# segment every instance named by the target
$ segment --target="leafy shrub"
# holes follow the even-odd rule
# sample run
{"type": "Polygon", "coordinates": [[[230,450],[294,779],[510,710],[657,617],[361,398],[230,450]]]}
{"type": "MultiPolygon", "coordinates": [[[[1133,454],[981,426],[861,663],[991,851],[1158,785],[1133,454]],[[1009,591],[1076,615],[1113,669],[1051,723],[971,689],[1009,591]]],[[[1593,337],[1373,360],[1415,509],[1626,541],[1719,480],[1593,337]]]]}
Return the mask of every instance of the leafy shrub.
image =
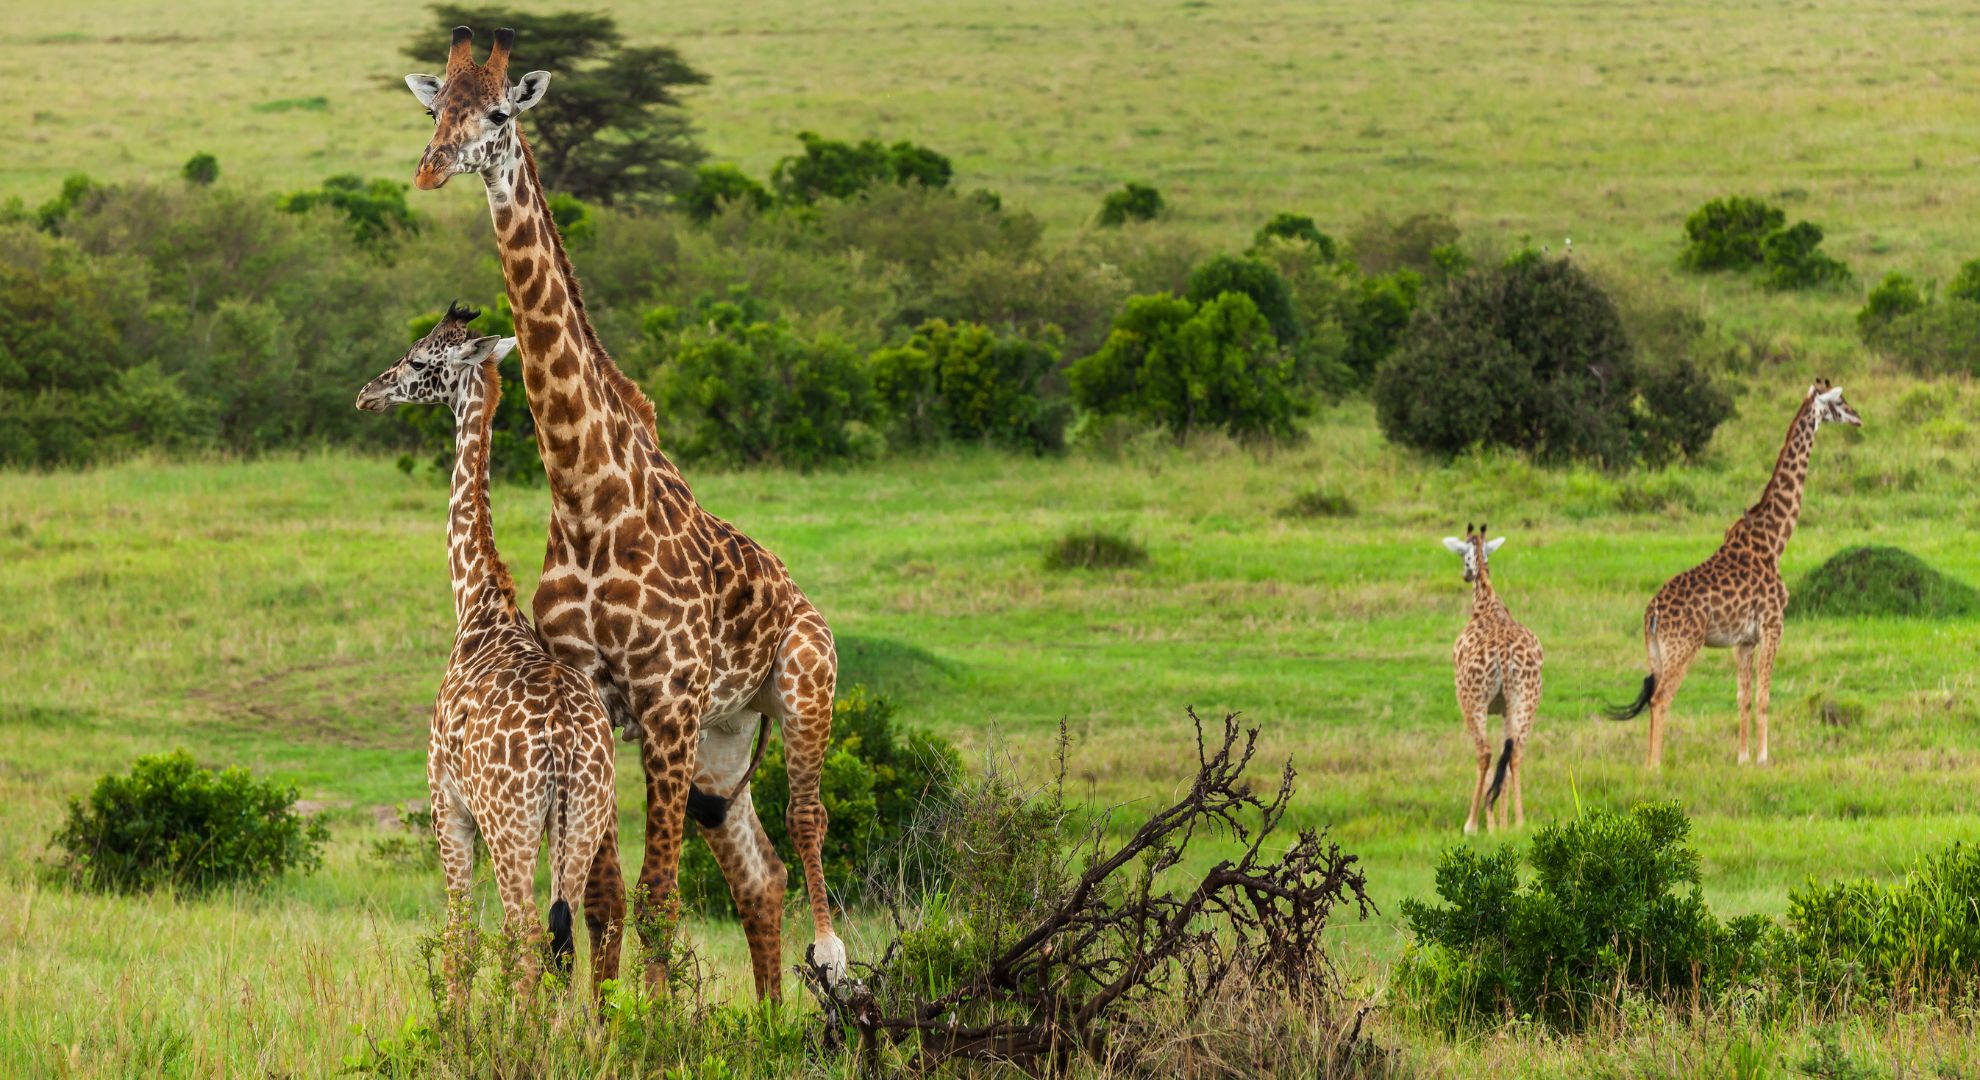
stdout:
{"type": "Polygon", "coordinates": [[[1283,516],[1292,518],[1345,517],[1353,516],[1356,511],[1353,503],[1344,493],[1323,489],[1308,489],[1298,494],[1282,511],[1283,516]]]}
{"type": "Polygon", "coordinates": [[[1263,248],[1275,240],[1308,246],[1317,257],[1326,262],[1334,262],[1339,256],[1339,246],[1334,238],[1322,232],[1312,218],[1288,212],[1280,212],[1258,229],[1253,238],[1253,251],[1263,248]]]}
{"type": "Polygon", "coordinates": [[[1462,846],[1440,856],[1435,878],[1441,906],[1407,898],[1402,904],[1402,919],[1415,941],[1396,971],[1395,992],[1426,1018],[1453,1029],[1529,1015],[1562,1032],[1578,1030],[1614,1011],[1631,992],[1674,1003],[1692,993],[1713,991],[1749,974],[1764,955],[1766,920],[1753,917],[1722,925],[1710,912],[1702,896],[1698,854],[1685,844],[1691,824],[1675,803],[1637,805],[1625,815],[1601,809],[1537,829],[1530,850],[1531,882],[1520,882],[1520,851],[1512,846],[1490,853],[1462,846]]]}
{"type": "Polygon", "coordinates": [[[866,260],[902,265],[918,283],[924,281],[938,262],[978,252],[990,252],[1014,258],[1036,253],[1042,230],[1036,219],[1025,213],[1004,213],[979,200],[959,196],[950,191],[912,185],[875,187],[853,198],[822,205],[808,213],[809,229],[793,241],[804,247],[831,252],[859,251],[866,260]]]}
{"type": "Polygon", "coordinates": [[[35,216],[36,224],[45,232],[60,234],[64,223],[71,213],[84,206],[104,189],[86,174],[77,173],[66,176],[58,194],[38,207],[35,216]]]}
{"type": "Polygon", "coordinates": [[[1942,619],[1966,617],[1980,612],[1980,591],[1936,571],[1913,554],[1890,546],[1852,546],[1830,558],[1800,581],[1792,591],[1789,616],[1893,616],[1942,619]]]}
{"type": "Polygon", "coordinates": [[[733,164],[703,165],[696,170],[694,184],[679,196],[681,205],[694,220],[704,223],[730,204],[742,205],[759,212],[768,209],[772,201],[771,193],[767,188],[733,164]]]}
{"type": "Polygon", "coordinates": [[[1379,212],[1363,217],[1350,234],[1349,247],[1360,268],[1371,276],[1389,275],[1406,269],[1422,278],[1438,274],[1462,234],[1452,219],[1441,213],[1415,213],[1397,223],[1379,212]]]}
{"type": "Polygon", "coordinates": [[[1901,273],[1891,272],[1867,295],[1865,305],[1859,312],[1856,319],[1860,336],[1867,342],[1874,342],[1879,332],[1895,319],[1922,309],[1926,306],[1927,300],[1910,278],[1901,273]]]}
{"type": "Polygon", "coordinates": [[[1108,194],[1104,199],[1096,221],[1100,226],[1111,227],[1123,225],[1131,221],[1152,221],[1164,211],[1164,200],[1156,188],[1136,182],[1127,182],[1121,188],[1108,194]]]}
{"type": "Polygon", "coordinates": [[[277,200],[279,208],[290,213],[305,213],[318,206],[329,207],[342,214],[347,221],[353,237],[361,247],[380,252],[404,235],[419,232],[421,219],[405,203],[406,185],[384,179],[365,180],[355,175],[342,174],[325,179],[321,188],[290,193],[277,200]]]}
{"type": "Polygon", "coordinates": [[[564,193],[553,193],[546,198],[546,205],[567,247],[575,249],[586,246],[596,236],[596,218],[590,205],[575,197],[564,193]]]}
{"type": "Polygon", "coordinates": [[[216,157],[209,153],[201,152],[195,154],[184,163],[181,170],[181,177],[188,183],[203,186],[212,184],[218,179],[220,168],[216,157]]]}
{"type": "Polygon", "coordinates": [[[1217,426],[1238,437],[1292,436],[1294,418],[1303,411],[1294,363],[1275,338],[1253,301],[1243,293],[1224,293],[1200,306],[1166,295],[1134,297],[1128,301],[1101,350],[1070,365],[1067,375],[1075,402],[1100,416],[1119,415],[1161,424],[1180,442],[1201,426],[1217,426]]]}
{"type": "Polygon", "coordinates": [[[296,811],[297,789],[291,785],[256,781],[239,766],[216,771],[198,766],[184,750],[137,759],[129,775],[104,775],[87,798],[71,800],[65,824],[53,835],[52,844],[64,851],[57,865],[82,887],[97,891],[134,892],[165,887],[197,893],[231,883],[262,884],[292,869],[310,872],[319,867],[328,829],[321,821],[305,818],[296,811]]]}
{"type": "Polygon", "coordinates": [[[953,173],[949,159],[933,150],[904,141],[887,146],[869,138],[856,144],[824,138],[808,131],[798,134],[802,153],[781,159],[773,169],[772,182],[783,199],[806,206],[827,198],[846,199],[881,183],[916,184],[929,188],[946,188],[953,173]]]}
{"type": "Polygon", "coordinates": [[[1895,316],[1875,330],[1871,343],[1880,351],[1915,373],[1925,376],[1980,374],[1980,302],[1949,298],[1939,303],[1930,303],[1916,310],[1895,316]]]}
{"type": "MultiPolygon", "coordinates": [[[[848,901],[869,898],[905,873],[933,880],[930,853],[907,842],[924,809],[947,802],[963,778],[961,756],[950,742],[920,729],[899,729],[893,703],[856,684],[835,702],[832,735],[821,777],[821,797],[829,821],[822,854],[829,892],[848,901]]],[[[752,799],[766,833],[787,864],[792,889],[801,887],[801,866],[790,844],[787,823],[789,793],[784,746],[780,738],[766,748],[752,783],[752,799]]],[[[726,884],[705,844],[686,845],[681,878],[684,903],[707,912],[734,912],[726,884]]]]}
{"type": "Polygon", "coordinates": [[[1963,262],[1946,291],[1947,299],[1974,302],[1980,302],[1980,258],[1963,262]]]}
{"type": "Polygon", "coordinates": [[[1696,271],[1739,270],[1760,266],[1763,261],[1762,242],[1785,224],[1785,212],[1758,199],[1740,196],[1710,200],[1687,218],[1684,228],[1687,243],[1680,259],[1686,268],[1696,271]]]}
{"type": "Polygon", "coordinates": [[[1047,550],[1044,565],[1049,570],[1123,569],[1145,565],[1149,557],[1146,547],[1139,542],[1115,533],[1098,530],[1084,530],[1068,534],[1055,541],[1047,550]]]}
{"type": "Polygon", "coordinates": [[[1401,341],[1419,302],[1421,279],[1415,272],[1405,269],[1390,274],[1362,277],[1342,307],[1341,316],[1348,344],[1343,361],[1363,380],[1370,379],[1401,341]]]}
{"type": "Polygon", "coordinates": [[[1098,259],[1082,258],[1076,251],[1049,255],[978,250],[943,259],[930,268],[922,294],[905,304],[906,313],[998,327],[1035,340],[1048,340],[1056,330],[1064,335],[1063,355],[1084,356],[1096,350],[1106,337],[1113,316],[1130,293],[1121,270],[1098,259]]]}
{"type": "Polygon", "coordinates": [[[745,463],[775,462],[805,468],[867,456],[874,450],[861,431],[872,412],[871,386],[864,363],[853,348],[829,331],[806,337],[787,323],[755,318],[740,304],[724,300],[707,308],[705,325],[681,335],[658,376],[657,399],[671,423],[682,429],[681,452],[686,457],[745,463]]]}
{"type": "Polygon", "coordinates": [[[1848,281],[1851,275],[1846,266],[1818,249],[1824,235],[1821,228],[1803,220],[1790,227],[1768,234],[1761,243],[1765,285],[1775,290],[1793,290],[1811,288],[1848,281]]]}
{"type": "Polygon", "coordinates": [[[1413,318],[1403,344],[1380,368],[1374,385],[1378,419],[1388,439],[1428,453],[1450,456],[1476,446],[1503,446],[1531,453],[1545,463],[1587,458],[1613,466],[1698,452],[1731,405],[1686,359],[1658,372],[1641,373],[1614,302],[1592,278],[1566,259],[1547,260],[1529,252],[1493,269],[1470,272],[1439,293],[1413,318]]]}
{"type": "Polygon", "coordinates": [[[1304,329],[1297,314],[1291,292],[1285,280],[1271,264],[1255,258],[1219,254],[1199,266],[1190,275],[1184,294],[1191,303],[1201,305],[1228,293],[1242,294],[1250,298],[1281,344],[1290,347],[1304,336],[1304,329]]]}
{"type": "Polygon", "coordinates": [[[1824,999],[1864,985],[1881,994],[1933,998],[1962,996],[1980,982],[1980,909],[1974,902],[1980,894],[1980,848],[1955,842],[1950,848],[1921,860],[1899,881],[1887,884],[1867,879],[1823,884],[1811,882],[1790,892],[1785,939],[1787,960],[1797,966],[1805,989],[1824,999]]]}
{"type": "Polygon", "coordinates": [[[1058,353],[1052,342],[997,335],[982,325],[963,323],[952,325],[938,319],[922,324],[904,345],[878,350],[868,359],[876,397],[910,443],[925,443],[941,438],[990,442],[1042,451],[1063,449],[1066,409],[1041,399],[1040,383],[1057,367],[1058,353]]]}

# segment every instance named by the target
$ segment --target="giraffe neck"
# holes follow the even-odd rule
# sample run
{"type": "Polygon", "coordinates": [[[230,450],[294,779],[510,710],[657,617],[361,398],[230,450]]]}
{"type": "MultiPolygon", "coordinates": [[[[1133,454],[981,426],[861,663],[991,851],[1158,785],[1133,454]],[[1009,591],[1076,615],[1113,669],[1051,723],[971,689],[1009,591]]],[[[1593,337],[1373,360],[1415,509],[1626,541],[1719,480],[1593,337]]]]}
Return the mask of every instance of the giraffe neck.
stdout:
{"type": "Polygon", "coordinates": [[[610,519],[624,502],[637,497],[623,477],[657,470],[667,482],[656,487],[662,497],[692,502],[685,482],[657,446],[652,407],[636,385],[619,370],[602,347],[589,320],[579,286],[543,192],[532,150],[519,128],[512,128],[510,147],[483,173],[506,286],[522,356],[522,368],[539,449],[558,509],[578,521],[610,519]]]}
{"type": "Polygon", "coordinates": [[[500,399],[500,383],[495,362],[484,363],[476,376],[465,379],[454,405],[457,453],[452,482],[449,523],[449,562],[458,626],[464,628],[484,615],[517,612],[514,583],[495,546],[488,494],[490,434],[493,414],[500,399]]]}
{"type": "Polygon", "coordinates": [[[1504,611],[1503,605],[1498,599],[1491,585],[1488,573],[1482,559],[1479,564],[1473,585],[1474,592],[1472,608],[1472,618],[1504,611]]]}
{"type": "Polygon", "coordinates": [[[1791,537],[1798,520],[1810,456],[1818,424],[1811,397],[1805,400],[1790,425],[1772,475],[1756,504],[1749,508],[1731,532],[1748,547],[1777,562],[1791,537]]]}

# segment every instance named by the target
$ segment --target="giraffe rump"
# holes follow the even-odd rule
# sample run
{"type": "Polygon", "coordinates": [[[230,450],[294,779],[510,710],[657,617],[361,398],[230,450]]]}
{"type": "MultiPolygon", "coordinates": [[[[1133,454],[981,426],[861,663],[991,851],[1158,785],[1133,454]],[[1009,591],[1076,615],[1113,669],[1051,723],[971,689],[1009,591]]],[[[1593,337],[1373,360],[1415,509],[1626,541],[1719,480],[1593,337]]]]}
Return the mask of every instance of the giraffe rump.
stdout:
{"type": "Polygon", "coordinates": [[[1653,699],[1657,683],[1657,675],[1653,672],[1645,677],[1638,697],[1630,705],[1607,708],[1604,712],[1605,718],[1616,721],[1629,721],[1640,715],[1653,699]]]}

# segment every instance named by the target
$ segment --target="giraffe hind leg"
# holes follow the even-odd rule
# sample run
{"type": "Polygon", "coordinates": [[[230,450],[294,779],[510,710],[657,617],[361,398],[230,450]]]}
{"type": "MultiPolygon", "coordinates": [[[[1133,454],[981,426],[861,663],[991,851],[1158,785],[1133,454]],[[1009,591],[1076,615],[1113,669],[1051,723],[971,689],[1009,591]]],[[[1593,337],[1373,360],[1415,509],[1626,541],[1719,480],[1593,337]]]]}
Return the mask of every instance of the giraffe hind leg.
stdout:
{"type": "Polygon", "coordinates": [[[830,740],[836,679],[836,655],[831,632],[817,612],[808,610],[796,620],[779,651],[770,687],[784,734],[789,788],[787,827],[801,864],[815,931],[811,957],[834,981],[844,976],[847,951],[833,928],[823,869],[822,848],[828,821],[820,794],[822,768],[830,740]]]}

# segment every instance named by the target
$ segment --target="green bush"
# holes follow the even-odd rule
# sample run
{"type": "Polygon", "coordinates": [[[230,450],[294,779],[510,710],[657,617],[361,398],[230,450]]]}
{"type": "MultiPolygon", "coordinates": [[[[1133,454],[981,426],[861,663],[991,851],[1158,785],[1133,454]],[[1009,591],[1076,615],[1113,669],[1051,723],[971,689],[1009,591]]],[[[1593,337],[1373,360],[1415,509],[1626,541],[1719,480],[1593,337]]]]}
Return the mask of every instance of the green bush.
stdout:
{"type": "Polygon", "coordinates": [[[869,456],[874,448],[862,433],[872,414],[871,386],[864,363],[852,346],[827,331],[807,337],[786,323],[756,317],[738,303],[723,301],[706,308],[705,323],[679,336],[657,378],[656,398],[671,424],[680,428],[679,449],[684,457],[743,463],[776,463],[805,468],[869,456]]]}
{"type": "Polygon", "coordinates": [[[416,233],[421,229],[421,220],[405,203],[406,185],[385,179],[366,180],[355,175],[343,174],[327,178],[320,188],[286,194],[277,201],[281,210],[291,213],[305,213],[319,206],[333,208],[346,219],[353,237],[361,247],[383,252],[404,235],[416,233]]]}
{"type": "Polygon", "coordinates": [[[1099,225],[1109,227],[1124,225],[1131,221],[1150,221],[1161,215],[1164,209],[1164,200],[1156,188],[1136,182],[1127,182],[1120,189],[1110,193],[1105,197],[1096,220],[1099,225]]]}
{"type": "MultiPolygon", "coordinates": [[[[835,702],[832,735],[821,778],[821,798],[829,819],[822,856],[830,894],[847,902],[866,899],[897,883],[903,873],[925,878],[932,874],[931,851],[909,841],[925,808],[947,802],[962,779],[961,755],[947,740],[918,729],[901,730],[894,722],[895,709],[889,701],[856,684],[835,702]]],[[[764,829],[786,863],[792,889],[801,887],[801,866],[791,847],[787,823],[789,791],[783,743],[780,739],[767,746],[752,783],[752,799],[764,829]]],[[[681,879],[684,903],[704,912],[734,912],[725,882],[705,844],[691,844],[685,847],[681,879]]]]}
{"type": "Polygon", "coordinates": [[[1890,546],[1852,546],[1831,557],[1798,582],[1791,595],[1788,617],[1821,616],[1831,617],[1882,616],[1948,619],[1968,617],[1980,612],[1980,591],[1935,570],[1911,553],[1890,546]]]}
{"type": "Polygon", "coordinates": [[[681,205],[695,221],[705,222],[720,213],[724,207],[733,204],[745,206],[758,212],[768,210],[773,199],[768,189],[733,164],[703,165],[696,171],[693,185],[679,197],[681,205]]]}
{"type": "Polygon", "coordinates": [[[1254,235],[1252,247],[1254,251],[1266,247],[1274,240],[1306,246],[1322,261],[1333,262],[1339,258],[1339,246],[1334,238],[1322,232],[1312,218],[1288,212],[1280,212],[1258,229],[1254,235]]]}
{"type": "Polygon", "coordinates": [[[1294,419],[1305,410],[1295,361],[1281,346],[1251,299],[1242,293],[1224,293],[1200,306],[1166,295],[1130,298],[1101,349],[1068,367],[1067,378],[1076,404],[1098,416],[1123,416],[1160,424],[1180,442],[1201,427],[1220,427],[1235,437],[1292,437],[1294,419]]]}
{"type": "Polygon", "coordinates": [[[1965,997],[1980,981],[1980,848],[1955,842],[1949,849],[1919,861],[1901,880],[1887,884],[1867,879],[1823,884],[1811,882],[1790,892],[1786,934],[1786,959],[1797,967],[1804,992],[1826,1003],[1865,990],[1884,995],[1941,1000],[1965,997]]]}
{"type": "Polygon", "coordinates": [[[1763,261],[1762,242],[1786,223],[1784,211],[1756,199],[1738,196],[1710,200],[1687,218],[1684,227],[1686,245],[1681,257],[1682,266],[1695,271],[1741,270],[1759,266],[1763,261]]]}
{"type": "Polygon", "coordinates": [[[35,222],[43,231],[60,235],[71,213],[85,206],[104,189],[86,174],[77,173],[66,176],[58,194],[38,207],[35,214],[35,222]]]}
{"type": "Polygon", "coordinates": [[[809,206],[823,199],[847,199],[881,183],[914,184],[929,188],[946,188],[953,172],[949,159],[933,150],[904,141],[887,146],[869,138],[856,144],[824,138],[810,131],[799,133],[801,153],[781,159],[773,168],[772,183],[785,201],[809,206]]]}
{"type": "Polygon", "coordinates": [[[1041,383],[1057,368],[1058,352],[1052,342],[997,335],[982,325],[962,323],[953,326],[939,319],[922,324],[904,345],[876,351],[868,360],[876,398],[908,443],[928,443],[940,438],[990,442],[1038,451],[1057,451],[1064,446],[1065,408],[1041,398],[1041,383]]]}
{"type": "Polygon", "coordinates": [[[1533,878],[1522,884],[1516,846],[1487,853],[1465,846],[1445,851],[1435,873],[1440,906],[1408,898],[1402,902],[1402,918],[1414,941],[1397,969],[1393,993],[1426,1019],[1452,1030],[1528,1016],[1560,1031],[1576,1031],[1613,1014],[1627,994],[1640,994],[1675,1006],[1695,994],[1709,995],[1764,967],[1767,922],[1757,917],[1721,924],[1707,908],[1700,886],[1699,855],[1685,844],[1691,824],[1675,803],[1637,805],[1625,815],[1601,809],[1537,829],[1528,856],[1533,878]]]}
{"type": "Polygon", "coordinates": [[[1058,539],[1047,550],[1043,565],[1049,570],[1125,569],[1146,565],[1149,557],[1146,547],[1139,542],[1115,533],[1098,530],[1083,530],[1070,533],[1058,539]]]}
{"type": "Polygon", "coordinates": [[[194,155],[185,162],[181,170],[181,176],[188,183],[203,186],[212,184],[218,179],[220,168],[216,157],[209,153],[201,152],[194,155]]]}
{"type": "Polygon", "coordinates": [[[1183,296],[1192,303],[1201,305],[1228,293],[1238,293],[1249,297],[1282,346],[1291,347],[1304,337],[1305,329],[1300,321],[1288,283],[1271,264],[1256,258],[1220,254],[1199,265],[1190,275],[1183,296]]]}
{"type": "Polygon", "coordinates": [[[1571,262],[1527,253],[1495,268],[1471,272],[1438,293],[1413,318],[1402,346],[1378,370],[1374,388],[1378,420],[1389,440],[1429,453],[1449,457],[1481,445],[1521,450],[1548,464],[1588,458],[1612,467],[1697,453],[1730,410],[1730,401],[1684,358],[1656,371],[1641,372],[1616,306],[1597,282],[1571,262]]]}
{"type": "Polygon", "coordinates": [[[1298,494],[1282,511],[1282,516],[1291,518],[1352,517],[1356,511],[1354,504],[1346,495],[1338,491],[1319,489],[1308,489],[1298,494]]]}
{"type": "Polygon", "coordinates": [[[1892,271],[1868,293],[1865,304],[1856,317],[1859,334],[1865,341],[1874,344],[1880,331],[1896,319],[1922,309],[1927,305],[1927,299],[1906,275],[1892,271]]]}
{"type": "Polygon", "coordinates": [[[1964,375],[1980,374],[1980,302],[1950,298],[1894,317],[1877,328],[1872,338],[1874,347],[1914,373],[1925,376],[1964,375]]]}
{"type": "Polygon", "coordinates": [[[1770,288],[1783,291],[1812,288],[1849,281],[1852,276],[1846,266],[1818,249],[1824,235],[1821,228],[1803,220],[1788,228],[1769,233],[1762,241],[1763,282],[1770,288]]]}
{"type": "Polygon", "coordinates": [[[1947,299],[1974,302],[1980,302],[1980,259],[1963,262],[1946,291],[1947,299]]]}
{"type": "Polygon", "coordinates": [[[1341,316],[1348,343],[1343,360],[1362,382],[1370,379],[1401,342],[1421,297],[1421,278],[1412,270],[1402,269],[1390,274],[1361,278],[1343,306],[1341,316]]]}
{"type": "Polygon", "coordinates": [[[1048,340],[1056,330],[1064,336],[1063,355],[1084,356],[1096,350],[1104,341],[1114,315],[1130,293],[1121,271],[1101,260],[1083,258],[1079,252],[1048,254],[975,250],[941,260],[931,267],[922,293],[905,304],[903,314],[945,318],[953,322],[976,323],[1001,328],[1033,340],[1048,340]]]}
{"type": "Polygon", "coordinates": [[[56,865],[80,886],[97,891],[133,892],[165,887],[196,893],[232,883],[261,884],[293,869],[309,873],[319,866],[328,831],[322,822],[297,813],[295,786],[256,781],[239,766],[217,771],[200,767],[184,750],[137,759],[129,775],[105,775],[87,798],[70,801],[67,820],[50,841],[62,851],[56,865]]]}
{"type": "Polygon", "coordinates": [[[1350,234],[1349,247],[1360,268],[1371,276],[1384,276],[1407,270],[1424,279],[1440,274],[1462,233],[1451,217],[1438,213],[1415,213],[1397,223],[1380,212],[1363,217],[1350,234]]]}

